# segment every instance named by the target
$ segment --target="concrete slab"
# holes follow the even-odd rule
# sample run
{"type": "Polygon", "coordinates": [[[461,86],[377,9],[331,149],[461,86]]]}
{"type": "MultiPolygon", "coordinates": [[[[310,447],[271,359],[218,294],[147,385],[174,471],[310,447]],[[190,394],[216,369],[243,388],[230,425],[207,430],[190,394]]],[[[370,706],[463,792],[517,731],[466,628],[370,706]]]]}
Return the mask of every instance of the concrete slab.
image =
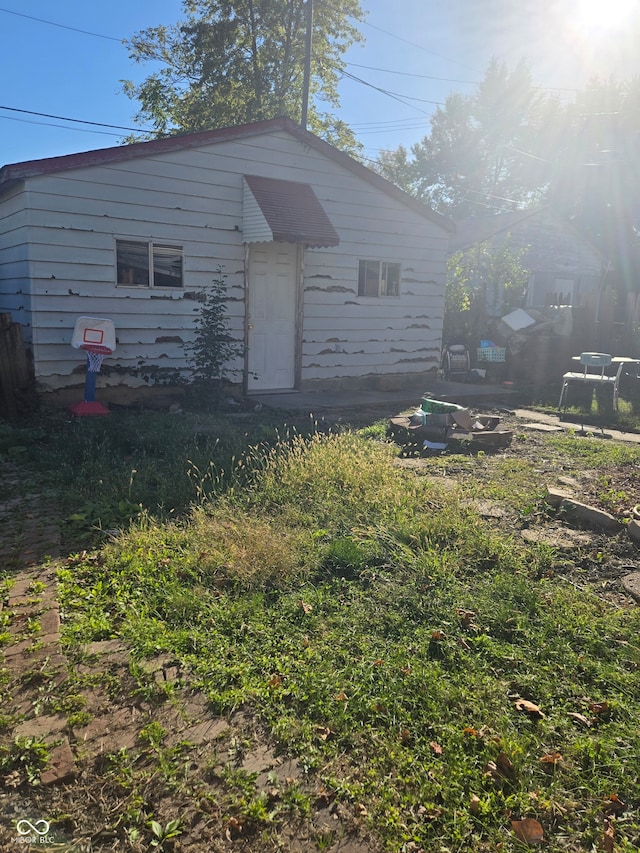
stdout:
{"type": "Polygon", "coordinates": [[[545,432],[563,432],[563,427],[559,424],[544,423],[532,422],[533,423],[528,423],[523,426],[523,429],[527,429],[532,431],[545,432]]]}
{"type": "Polygon", "coordinates": [[[498,400],[504,401],[515,392],[500,385],[474,384],[429,381],[397,390],[343,390],[276,392],[249,395],[256,404],[275,409],[300,410],[312,412],[328,409],[354,409],[372,407],[384,409],[391,415],[411,406],[418,407],[423,396],[456,403],[473,407],[483,402],[498,400]]]}
{"type": "Polygon", "coordinates": [[[637,520],[633,519],[629,523],[627,527],[627,531],[629,536],[638,544],[640,544],[640,524],[637,520]]]}
{"type": "Polygon", "coordinates": [[[640,570],[629,574],[622,578],[622,582],[625,589],[636,601],[640,602],[640,570]]]}
{"type": "MultiPolygon", "coordinates": [[[[302,411],[312,414],[322,414],[331,409],[353,411],[369,408],[379,409],[382,415],[391,416],[418,406],[424,396],[456,403],[475,409],[502,407],[520,419],[529,423],[529,428],[543,432],[576,431],[579,425],[561,420],[558,415],[509,406],[516,393],[513,389],[502,385],[473,384],[438,381],[427,382],[400,390],[386,391],[381,390],[343,391],[301,391],[255,394],[250,397],[257,405],[279,410],[302,411]]],[[[609,428],[602,431],[599,426],[584,421],[583,430],[596,436],[640,445],[640,435],[609,428]]]]}
{"type": "Polygon", "coordinates": [[[640,444],[640,434],[633,433],[629,433],[605,427],[604,434],[599,427],[585,421],[584,424],[578,425],[577,424],[560,420],[557,414],[547,414],[526,409],[517,408],[512,411],[515,416],[526,421],[530,421],[548,424],[554,426],[558,426],[563,430],[569,432],[576,431],[582,426],[586,432],[593,433],[594,436],[599,437],[603,436],[609,439],[637,444],[640,444]]]}

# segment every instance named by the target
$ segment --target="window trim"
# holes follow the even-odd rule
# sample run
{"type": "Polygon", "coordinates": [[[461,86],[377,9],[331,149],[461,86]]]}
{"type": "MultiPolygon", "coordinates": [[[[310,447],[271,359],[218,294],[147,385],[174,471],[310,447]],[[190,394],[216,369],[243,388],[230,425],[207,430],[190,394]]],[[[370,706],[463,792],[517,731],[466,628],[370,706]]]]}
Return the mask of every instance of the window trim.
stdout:
{"type": "Polygon", "coordinates": [[[401,262],[369,258],[359,258],[358,263],[358,274],[357,278],[358,298],[377,299],[398,299],[400,296],[400,286],[402,267],[401,262]],[[378,294],[361,292],[360,286],[363,267],[364,264],[378,264],[378,294]],[[382,291],[383,286],[388,280],[388,271],[390,267],[397,267],[397,292],[390,294],[382,291]],[[383,272],[387,273],[386,277],[383,276],[383,272]]]}
{"type": "Polygon", "coordinates": [[[150,239],[144,239],[121,236],[115,238],[114,252],[115,256],[115,280],[116,287],[129,288],[140,290],[155,290],[175,292],[183,292],[185,287],[184,274],[184,246],[181,244],[150,239]],[[148,284],[138,284],[119,281],[118,243],[138,244],[147,248],[147,266],[149,280],[148,284]],[[154,265],[154,248],[175,250],[176,254],[179,254],[181,268],[180,283],[175,285],[156,285],[154,279],[155,274],[154,265]]]}

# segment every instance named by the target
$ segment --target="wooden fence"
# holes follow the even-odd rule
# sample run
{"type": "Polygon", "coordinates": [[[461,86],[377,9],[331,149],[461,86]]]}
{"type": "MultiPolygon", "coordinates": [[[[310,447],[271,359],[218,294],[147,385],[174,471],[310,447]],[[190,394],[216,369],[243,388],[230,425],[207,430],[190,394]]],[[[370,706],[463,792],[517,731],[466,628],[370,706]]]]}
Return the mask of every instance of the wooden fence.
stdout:
{"type": "Polygon", "coordinates": [[[24,343],[20,324],[13,323],[9,313],[0,313],[0,417],[13,419],[28,412],[33,407],[35,398],[33,376],[30,360],[24,343]]]}

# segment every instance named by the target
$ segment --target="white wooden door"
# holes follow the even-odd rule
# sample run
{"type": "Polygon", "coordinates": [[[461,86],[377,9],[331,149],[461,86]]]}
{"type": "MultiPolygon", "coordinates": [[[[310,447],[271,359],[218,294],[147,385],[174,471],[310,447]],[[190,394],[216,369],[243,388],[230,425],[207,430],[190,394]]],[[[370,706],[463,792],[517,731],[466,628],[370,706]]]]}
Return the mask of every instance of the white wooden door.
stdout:
{"type": "Polygon", "coordinates": [[[273,242],[251,245],[249,257],[248,308],[248,390],[255,391],[292,389],[295,384],[296,321],[297,311],[297,245],[273,242]]]}

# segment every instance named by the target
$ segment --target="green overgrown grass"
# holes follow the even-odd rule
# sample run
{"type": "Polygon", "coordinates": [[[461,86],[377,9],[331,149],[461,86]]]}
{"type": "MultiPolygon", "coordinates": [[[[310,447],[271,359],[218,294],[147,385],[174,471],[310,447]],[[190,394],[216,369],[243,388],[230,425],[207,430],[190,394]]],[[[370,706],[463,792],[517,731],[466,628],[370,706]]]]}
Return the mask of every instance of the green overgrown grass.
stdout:
{"type": "Polygon", "coordinates": [[[42,414],[38,427],[0,424],[0,460],[20,462],[22,483],[33,479],[41,493],[51,497],[62,516],[64,545],[71,549],[94,545],[105,540],[105,532],[127,528],[131,522],[148,514],[163,520],[182,516],[194,502],[223,490],[239,476],[239,462],[249,447],[273,445],[290,431],[308,433],[316,428],[311,420],[288,428],[277,417],[233,418],[126,411],[113,413],[109,418],[70,418],[58,413],[42,414]]]}
{"type": "MultiPolygon", "coordinates": [[[[121,635],[130,642],[137,660],[166,651],[178,658],[219,714],[250,706],[268,723],[281,748],[297,755],[302,766],[368,819],[390,850],[492,851],[521,849],[509,821],[529,817],[541,822],[549,851],[598,849],[605,816],[614,825],[617,851],[633,851],[640,847],[640,699],[637,688],[640,655],[638,610],[620,610],[553,577],[554,552],[493,531],[453,493],[440,489],[427,477],[408,476],[394,465],[389,445],[346,434],[292,439],[244,453],[210,496],[201,487],[199,504],[182,520],[169,524],[142,514],[132,528],[92,558],[77,557],[59,572],[67,644],[121,635]]],[[[526,484],[526,472],[518,467],[509,476],[526,484]]],[[[525,484],[514,503],[525,501],[525,484]]]]}

